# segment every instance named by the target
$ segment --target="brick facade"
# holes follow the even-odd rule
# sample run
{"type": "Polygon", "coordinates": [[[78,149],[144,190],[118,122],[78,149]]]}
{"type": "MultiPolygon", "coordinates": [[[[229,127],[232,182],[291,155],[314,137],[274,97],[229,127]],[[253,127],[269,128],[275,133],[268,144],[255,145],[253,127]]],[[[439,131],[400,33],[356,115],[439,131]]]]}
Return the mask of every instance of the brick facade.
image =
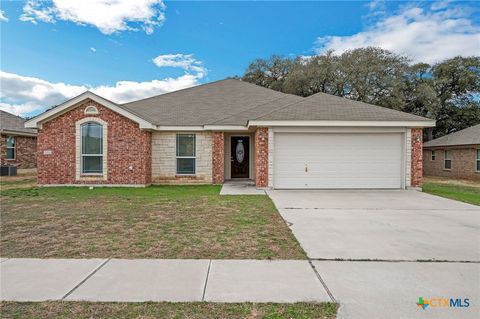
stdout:
{"type": "Polygon", "coordinates": [[[257,187],[268,187],[268,169],[269,163],[268,140],[269,133],[268,132],[268,128],[264,127],[256,129],[254,140],[255,138],[255,167],[256,175],[255,181],[257,187]]]}
{"type": "Polygon", "coordinates": [[[33,136],[7,135],[0,135],[0,160],[1,164],[9,164],[16,165],[18,169],[30,169],[36,167],[36,160],[37,138],[33,136]],[[7,152],[6,145],[7,140],[8,136],[14,136],[15,140],[15,159],[9,160],[6,159],[7,152]]]}
{"type": "Polygon", "coordinates": [[[212,183],[212,132],[195,132],[196,150],[196,170],[195,175],[176,175],[176,139],[177,133],[185,133],[183,132],[152,132],[152,183],[159,184],[208,184],[212,183]]]}
{"type": "MultiPolygon", "coordinates": [[[[91,100],[87,100],[72,109],[45,123],[38,131],[37,147],[38,181],[39,185],[60,184],[105,184],[144,185],[152,183],[167,184],[188,184],[192,183],[209,184],[222,184],[225,180],[225,172],[229,159],[225,145],[230,135],[223,132],[196,132],[196,170],[194,175],[176,175],[176,132],[156,131],[152,132],[140,129],[138,124],[123,116],[91,100]],[[106,140],[104,171],[103,176],[85,176],[79,172],[79,124],[91,119],[96,119],[104,124],[104,133],[106,140]],[[85,114],[85,108],[92,105],[98,109],[98,114],[85,114]]],[[[273,136],[267,127],[258,127],[253,136],[253,168],[256,187],[265,187],[272,186],[273,162],[273,136]]],[[[406,184],[415,187],[421,187],[423,173],[422,128],[414,128],[407,133],[407,161],[406,168],[410,179],[406,184]]],[[[457,175],[456,170],[463,157],[470,162],[462,166],[474,167],[474,149],[453,156],[451,171],[441,173],[457,178],[474,178],[457,175]]],[[[2,135],[1,148],[3,161],[5,139],[2,135]]],[[[438,162],[443,163],[443,154],[438,153],[438,162]]],[[[24,142],[17,141],[18,148],[24,142]]],[[[479,173],[475,172],[473,177],[479,177],[479,173]]],[[[426,174],[430,174],[430,170],[426,168],[426,174]]]]}
{"type": "Polygon", "coordinates": [[[225,179],[225,136],[223,132],[213,132],[212,151],[212,182],[215,184],[223,184],[225,179]]]}
{"type": "Polygon", "coordinates": [[[420,128],[412,128],[411,131],[411,187],[422,187],[423,171],[423,163],[422,165],[423,156],[422,158],[423,130],[420,128]]]}
{"type": "Polygon", "coordinates": [[[43,127],[38,130],[38,150],[37,154],[38,174],[38,181],[39,185],[58,184],[117,184],[140,185],[151,184],[151,133],[140,129],[138,124],[111,110],[91,100],[87,100],[71,110],[43,124],[43,127]],[[108,126],[106,163],[106,178],[81,175],[79,180],[76,175],[78,169],[76,159],[76,122],[88,117],[102,119],[108,126]],[[98,109],[98,115],[84,114],[85,107],[93,105],[98,109]]]}
{"type": "Polygon", "coordinates": [[[470,145],[472,146],[454,147],[433,147],[425,148],[423,154],[424,176],[442,177],[456,179],[463,179],[480,181],[480,171],[476,170],[477,149],[480,149],[480,145],[470,145]],[[445,150],[449,150],[451,153],[451,169],[444,169],[444,155],[445,150]],[[432,151],[435,151],[435,159],[432,161],[432,151]]]}

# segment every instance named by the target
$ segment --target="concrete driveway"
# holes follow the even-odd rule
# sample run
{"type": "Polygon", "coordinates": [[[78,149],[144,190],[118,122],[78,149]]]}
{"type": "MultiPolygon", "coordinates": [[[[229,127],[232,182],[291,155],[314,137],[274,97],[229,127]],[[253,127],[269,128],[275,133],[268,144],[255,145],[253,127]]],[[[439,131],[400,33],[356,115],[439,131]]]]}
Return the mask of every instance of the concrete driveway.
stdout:
{"type": "Polygon", "coordinates": [[[414,191],[290,191],[283,190],[267,192],[305,250],[331,297],[341,304],[337,318],[477,318],[480,311],[480,207],[414,191]],[[416,304],[420,296],[427,300],[432,298],[457,299],[469,299],[470,307],[437,307],[431,306],[424,309],[416,304]]]}
{"type": "Polygon", "coordinates": [[[268,192],[284,219],[291,225],[291,229],[310,258],[317,259],[350,259],[363,260],[367,259],[386,260],[437,260],[460,261],[480,261],[480,207],[415,191],[290,191],[282,190],[268,192]]]}

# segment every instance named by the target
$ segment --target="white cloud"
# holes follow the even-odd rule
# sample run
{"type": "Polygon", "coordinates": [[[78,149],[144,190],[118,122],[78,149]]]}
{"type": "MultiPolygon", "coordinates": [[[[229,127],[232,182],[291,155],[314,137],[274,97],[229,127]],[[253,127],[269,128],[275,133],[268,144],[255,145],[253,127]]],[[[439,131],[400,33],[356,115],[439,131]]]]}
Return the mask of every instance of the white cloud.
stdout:
{"type": "Polygon", "coordinates": [[[143,82],[125,81],[119,81],[113,86],[101,86],[90,89],[93,92],[101,96],[118,103],[124,103],[169,92],[194,86],[198,84],[198,78],[194,75],[187,74],[176,78],[168,78],[160,80],[155,80],[143,82]]]}
{"type": "Polygon", "coordinates": [[[53,83],[38,78],[28,77],[6,72],[0,71],[1,94],[0,109],[19,115],[24,115],[28,113],[38,113],[46,109],[51,106],[61,103],[70,98],[89,90],[101,96],[118,103],[124,103],[189,87],[197,85],[199,79],[197,75],[186,74],[177,78],[169,78],[142,82],[126,81],[118,81],[114,86],[108,86],[104,85],[95,87],[83,85],[72,85],[64,83],[53,83]]]}
{"type": "Polygon", "coordinates": [[[196,73],[196,76],[201,78],[201,77],[205,76],[207,72],[206,68],[203,67],[203,63],[200,61],[195,59],[192,54],[166,54],[164,55],[160,55],[154,58],[153,61],[158,67],[176,67],[181,68],[188,72],[192,72],[196,73]]]}
{"type": "Polygon", "coordinates": [[[117,103],[124,103],[198,85],[200,80],[206,75],[207,71],[202,62],[193,58],[193,54],[169,54],[156,56],[152,61],[159,67],[178,67],[186,71],[185,75],[175,78],[155,79],[151,81],[138,82],[132,81],[117,81],[114,86],[103,85],[99,86],[79,85],[74,85],[63,83],[52,83],[39,78],[31,77],[0,71],[0,109],[19,115],[24,115],[31,112],[36,113],[43,111],[49,107],[63,102],[88,90],[117,103]]]}
{"type": "Polygon", "coordinates": [[[8,20],[8,17],[6,17],[5,12],[2,10],[0,10],[0,21],[4,22],[8,22],[9,18],[8,20]]]}
{"type": "Polygon", "coordinates": [[[444,9],[448,7],[451,1],[449,0],[445,0],[447,1],[437,1],[431,4],[433,5],[430,6],[431,10],[437,11],[435,10],[440,10],[444,9]]]}
{"type": "Polygon", "coordinates": [[[90,51],[94,53],[97,51],[96,48],[92,47],[90,47],[90,51]]]}
{"type": "Polygon", "coordinates": [[[137,31],[141,29],[148,34],[153,33],[155,27],[162,25],[165,19],[165,6],[162,0],[80,0],[54,0],[50,2],[35,0],[28,0],[24,6],[20,20],[31,22],[35,24],[39,21],[50,23],[54,23],[58,20],[70,21],[80,25],[91,25],[97,27],[103,34],[111,34],[115,32],[128,30],[137,31]]]}
{"type": "MultiPolygon", "coordinates": [[[[334,50],[338,53],[357,48],[370,46],[381,47],[409,57],[414,62],[422,62],[433,63],[459,55],[477,55],[480,50],[480,26],[470,19],[469,9],[456,6],[450,6],[445,2],[433,4],[430,9],[416,6],[405,6],[396,14],[383,16],[375,21],[366,30],[350,36],[329,36],[317,38],[315,45],[317,53],[322,53],[328,50],[334,50]]],[[[371,5],[373,9],[379,7],[376,3],[371,5]]]]}

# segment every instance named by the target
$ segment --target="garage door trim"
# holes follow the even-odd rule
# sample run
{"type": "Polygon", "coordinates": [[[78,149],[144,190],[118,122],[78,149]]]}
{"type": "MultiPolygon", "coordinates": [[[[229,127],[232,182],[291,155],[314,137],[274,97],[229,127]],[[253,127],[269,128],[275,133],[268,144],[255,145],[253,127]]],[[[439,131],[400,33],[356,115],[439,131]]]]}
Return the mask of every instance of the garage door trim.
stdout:
{"type": "MultiPolygon", "coordinates": [[[[336,128],[323,128],[319,130],[313,129],[290,128],[286,129],[270,129],[271,135],[270,140],[272,144],[270,148],[273,153],[271,167],[270,186],[279,189],[303,189],[307,188],[320,189],[404,189],[406,185],[406,175],[407,165],[406,160],[407,130],[403,128],[388,128],[384,130],[379,130],[364,128],[360,129],[340,130],[336,128]],[[282,165],[278,158],[279,154],[279,135],[303,135],[304,139],[317,135],[321,137],[318,142],[314,139],[314,143],[327,143],[326,146],[335,148],[336,156],[345,156],[345,152],[363,152],[364,162],[356,163],[358,168],[363,166],[363,170],[354,170],[348,173],[349,165],[348,160],[343,165],[346,169],[343,175],[339,173],[339,178],[333,177],[335,170],[343,164],[330,163],[329,168],[334,170],[324,170],[326,162],[316,158],[317,171],[308,176],[300,177],[301,183],[292,175],[293,182],[291,187],[285,182],[285,178],[279,183],[279,165],[286,166],[285,161],[282,165]],[[374,156],[380,154],[379,164],[386,164],[373,171],[372,167],[368,167],[368,160],[364,160],[370,153],[368,148],[375,148],[377,143],[366,143],[364,149],[359,144],[359,149],[351,148],[348,144],[350,139],[344,138],[349,135],[360,141],[371,136],[379,137],[378,142],[390,147],[385,148],[385,153],[377,148],[378,153],[374,156]],[[347,179],[356,173],[359,177],[352,179],[352,187],[348,187],[351,182],[347,179]],[[344,148],[332,142],[338,142],[343,139],[344,148]],[[300,185],[307,180],[306,187],[300,185]],[[333,138],[327,140],[327,136],[333,138]],[[368,174],[369,170],[374,174],[368,174]],[[315,177],[324,176],[320,179],[315,177]]],[[[294,154],[291,162],[298,166],[303,159],[296,159],[294,154]]],[[[298,175],[301,167],[294,167],[298,175]]],[[[310,169],[309,165],[316,165],[312,164],[305,164],[305,168],[310,169]]],[[[308,145],[299,145],[297,150],[308,145]]],[[[321,157],[326,155],[321,153],[321,157]]]]}

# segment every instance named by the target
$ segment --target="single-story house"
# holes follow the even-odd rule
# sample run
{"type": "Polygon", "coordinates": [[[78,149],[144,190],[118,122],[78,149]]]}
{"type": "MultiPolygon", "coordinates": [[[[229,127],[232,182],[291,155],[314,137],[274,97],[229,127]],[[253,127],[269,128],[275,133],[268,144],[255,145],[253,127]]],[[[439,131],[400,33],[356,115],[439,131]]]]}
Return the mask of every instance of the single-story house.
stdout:
{"type": "Polygon", "coordinates": [[[124,104],[117,104],[90,92],[86,92],[49,110],[27,122],[25,127],[38,129],[38,184],[43,185],[127,185],[211,183],[218,184],[226,180],[243,179],[253,180],[257,186],[284,189],[361,188],[382,188],[401,189],[420,186],[422,182],[422,128],[435,126],[435,122],[426,118],[356,101],[321,93],[306,98],[286,94],[234,79],[227,79],[124,104]]]}
{"type": "Polygon", "coordinates": [[[37,132],[35,128],[25,128],[25,124],[26,120],[13,114],[0,110],[0,159],[1,165],[7,165],[9,164],[17,166],[18,169],[31,169],[36,167],[36,150],[37,144],[36,140],[37,132]]]}
{"type": "Polygon", "coordinates": [[[480,181],[480,124],[467,128],[424,143],[424,175],[429,176],[446,177],[454,179],[467,179],[480,181]]]}

